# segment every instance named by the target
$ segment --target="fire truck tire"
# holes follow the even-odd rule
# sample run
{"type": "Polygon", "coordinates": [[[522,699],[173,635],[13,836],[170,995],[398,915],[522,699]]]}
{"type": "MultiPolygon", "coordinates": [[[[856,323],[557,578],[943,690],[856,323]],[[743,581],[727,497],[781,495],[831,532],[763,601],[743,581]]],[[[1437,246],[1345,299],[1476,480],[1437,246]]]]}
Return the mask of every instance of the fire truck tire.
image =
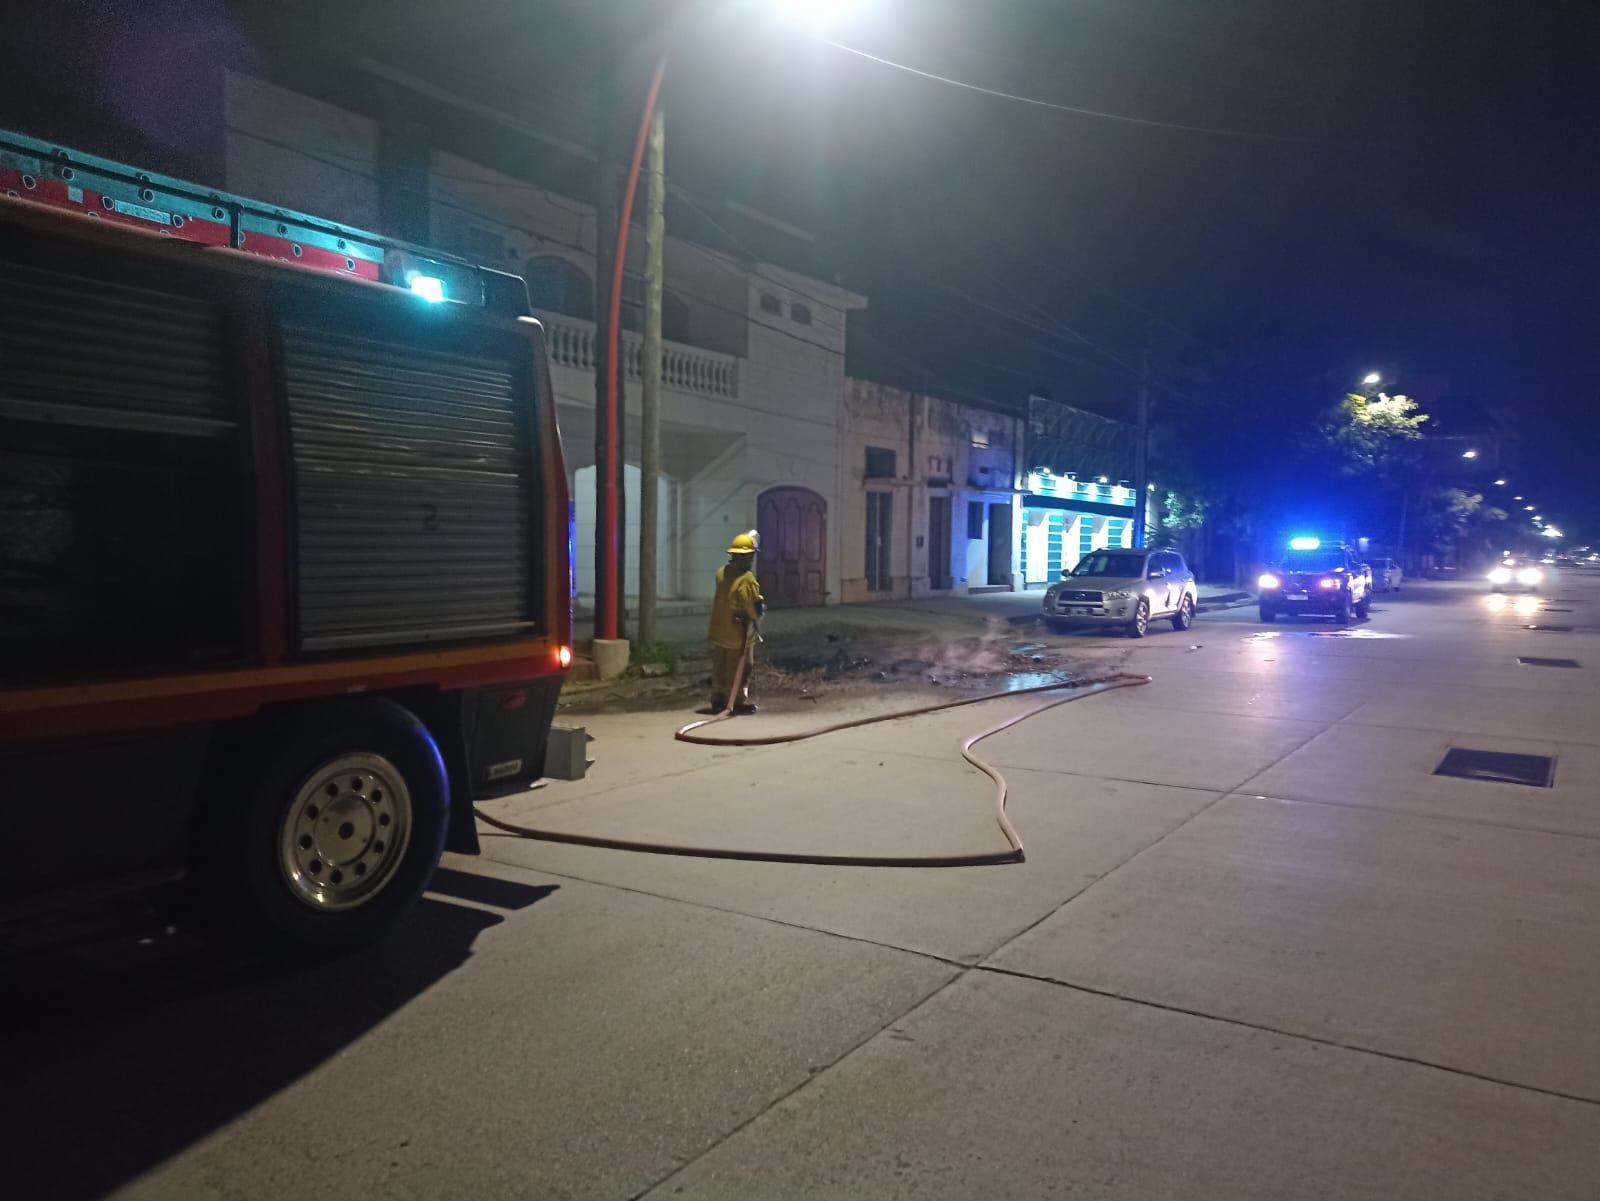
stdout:
{"type": "Polygon", "coordinates": [[[301,707],[266,721],[232,754],[219,755],[209,775],[192,845],[193,873],[212,924],[226,939],[261,943],[279,951],[325,953],[355,948],[382,936],[414,906],[435,870],[444,844],[450,799],[447,776],[439,750],[426,726],[406,708],[384,698],[369,697],[301,707]]]}

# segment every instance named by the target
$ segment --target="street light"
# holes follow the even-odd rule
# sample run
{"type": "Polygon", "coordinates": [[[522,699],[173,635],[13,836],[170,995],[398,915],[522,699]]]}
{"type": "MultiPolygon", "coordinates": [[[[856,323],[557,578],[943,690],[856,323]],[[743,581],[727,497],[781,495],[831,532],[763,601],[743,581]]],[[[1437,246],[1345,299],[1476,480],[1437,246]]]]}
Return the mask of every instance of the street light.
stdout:
{"type": "Polygon", "coordinates": [[[1362,381],[1365,386],[1376,386],[1381,383],[1382,379],[1381,375],[1377,372],[1371,372],[1366,375],[1362,381]]]}
{"type": "Polygon", "coordinates": [[[1502,477],[1501,479],[1496,479],[1493,483],[1497,486],[1506,486],[1508,481],[1502,477]]]}
{"type": "MultiPolygon", "coordinates": [[[[603,396],[597,397],[597,421],[603,412],[605,462],[596,462],[597,560],[606,563],[605,578],[596,580],[595,629],[596,638],[617,639],[625,607],[622,580],[618,579],[623,522],[617,517],[624,512],[620,436],[624,413],[619,397],[619,384],[622,371],[620,349],[621,301],[633,204],[672,46],[681,22],[681,13],[665,25],[646,90],[617,213],[616,229],[599,229],[596,236],[613,244],[608,302],[601,331],[605,347],[603,396]]],[[[782,0],[781,10],[818,30],[843,11],[850,0],[782,0]]]]}
{"type": "MultiPolygon", "coordinates": [[[[1535,512],[1536,506],[1530,504],[1524,506],[1525,510],[1529,512],[1535,512]]],[[[1521,499],[1520,497],[1516,499],[1521,499]]]]}
{"type": "Polygon", "coordinates": [[[1475,449],[1469,449],[1461,453],[1461,457],[1465,459],[1474,459],[1478,457],[1478,451],[1475,449]]]}
{"type": "Polygon", "coordinates": [[[777,0],[777,7],[784,18],[820,29],[835,25],[851,0],[777,0]]]}
{"type": "Polygon", "coordinates": [[[1557,528],[1553,526],[1547,526],[1542,530],[1543,535],[1550,538],[1559,538],[1563,536],[1561,531],[1557,528]]]}

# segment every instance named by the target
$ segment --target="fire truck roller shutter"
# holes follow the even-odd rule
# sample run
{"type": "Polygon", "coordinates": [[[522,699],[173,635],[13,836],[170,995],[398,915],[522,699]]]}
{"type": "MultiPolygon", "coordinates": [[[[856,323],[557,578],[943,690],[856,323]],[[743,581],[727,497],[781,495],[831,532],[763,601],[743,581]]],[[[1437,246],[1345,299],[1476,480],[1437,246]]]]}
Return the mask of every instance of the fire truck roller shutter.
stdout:
{"type": "Polygon", "coordinates": [[[498,330],[464,328],[445,340],[437,310],[363,325],[325,321],[282,324],[282,351],[293,460],[299,641],[305,651],[515,635],[539,627],[538,495],[528,376],[516,357],[526,344],[498,330]]]}

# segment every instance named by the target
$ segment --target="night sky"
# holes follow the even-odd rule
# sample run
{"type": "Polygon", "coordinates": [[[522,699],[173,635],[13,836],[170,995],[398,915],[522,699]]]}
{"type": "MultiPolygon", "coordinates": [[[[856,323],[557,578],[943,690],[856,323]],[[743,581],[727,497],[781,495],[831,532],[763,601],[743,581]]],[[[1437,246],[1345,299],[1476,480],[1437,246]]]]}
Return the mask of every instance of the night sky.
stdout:
{"type": "MultiPolygon", "coordinates": [[[[972,84],[1129,117],[1232,131],[1228,137],[1042,110],[913,76],[828,46],[809,28],[775,19],[772,0],[703,0],[680,34],[667,81],[669,172],[677,185],[712,204],[742,200],[817,233],[814,257],[872,301],[851,342],[851,369],[883,378],[1014,402],[1034,386],[1111,415],[1127,415],[1131,364],[1149,339],[1161,371],[1211,347],[1272,344],[1312,375],[1357,378],[1374,365],[1515,411],[1524,441],[1521,477],[1560,524],[1600,537],[1600,365],[1596,281],[1600,279],[1600,5],[1582,0],[1499,3],[1484,0],[858,0],[825,35],[869,53],[972,84]]],[[[10,46],[35,75],[81,42],[97,103],[141,105],[148,98],[115,86],[138,56],[159,57],[178,88],[186,68],[172,41],[128,35],[156,24],[212,54],[264,69],[304,53],[361,54],[394,64],[580,143],[594,139],[592,63],[606,4],[564,0],[343,0],[339,3],[108,2],[40,5],[10,46]]],[[[0,124],[19,125],[37,109],[15,99],[25,72],[0,92],[0,124]]]]}

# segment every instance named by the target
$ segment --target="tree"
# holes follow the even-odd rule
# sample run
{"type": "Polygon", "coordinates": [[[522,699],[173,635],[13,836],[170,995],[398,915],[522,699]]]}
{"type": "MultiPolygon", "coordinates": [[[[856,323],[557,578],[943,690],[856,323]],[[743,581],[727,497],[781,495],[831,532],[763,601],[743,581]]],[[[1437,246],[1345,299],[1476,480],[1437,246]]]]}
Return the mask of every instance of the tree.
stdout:
{"type": "Polygon", "coordinates": [[[1202,557],[1210,577],[1248,578],[1257,563],[1292,532],[1312,530],[1334,536],[1354,537],[1393,530],[1408,489],[1414,486],[1420,458],[1416,449],[1428,418],[1409,397],[1335,392],[1340,398],[1330,403],[1329,375],[1307,378],[1299,374],[1294,354],[1280,346],[1212,354],[1190,362],[1158,410],[1151,449],[1156,475],[1173,493],[1166,507],[1177,515],[1163,525],[1180,527],[1199,514],[1204,524],[1203,546],[1218,553],[1202,557]]]}
{"type": "Polygon", "coordinates": [[[1349,393],[1323,416],[1319,432],[1324,446],[1338,458],[1338,470],[1349,476],[1376,476],[1410,462],[1405,452],[1408,445],[1419,440],[1429,415],[1420,412],[1417,403],[1404,395],[1390,396],[1382,393],[1372,396],[1349,393]]]}

